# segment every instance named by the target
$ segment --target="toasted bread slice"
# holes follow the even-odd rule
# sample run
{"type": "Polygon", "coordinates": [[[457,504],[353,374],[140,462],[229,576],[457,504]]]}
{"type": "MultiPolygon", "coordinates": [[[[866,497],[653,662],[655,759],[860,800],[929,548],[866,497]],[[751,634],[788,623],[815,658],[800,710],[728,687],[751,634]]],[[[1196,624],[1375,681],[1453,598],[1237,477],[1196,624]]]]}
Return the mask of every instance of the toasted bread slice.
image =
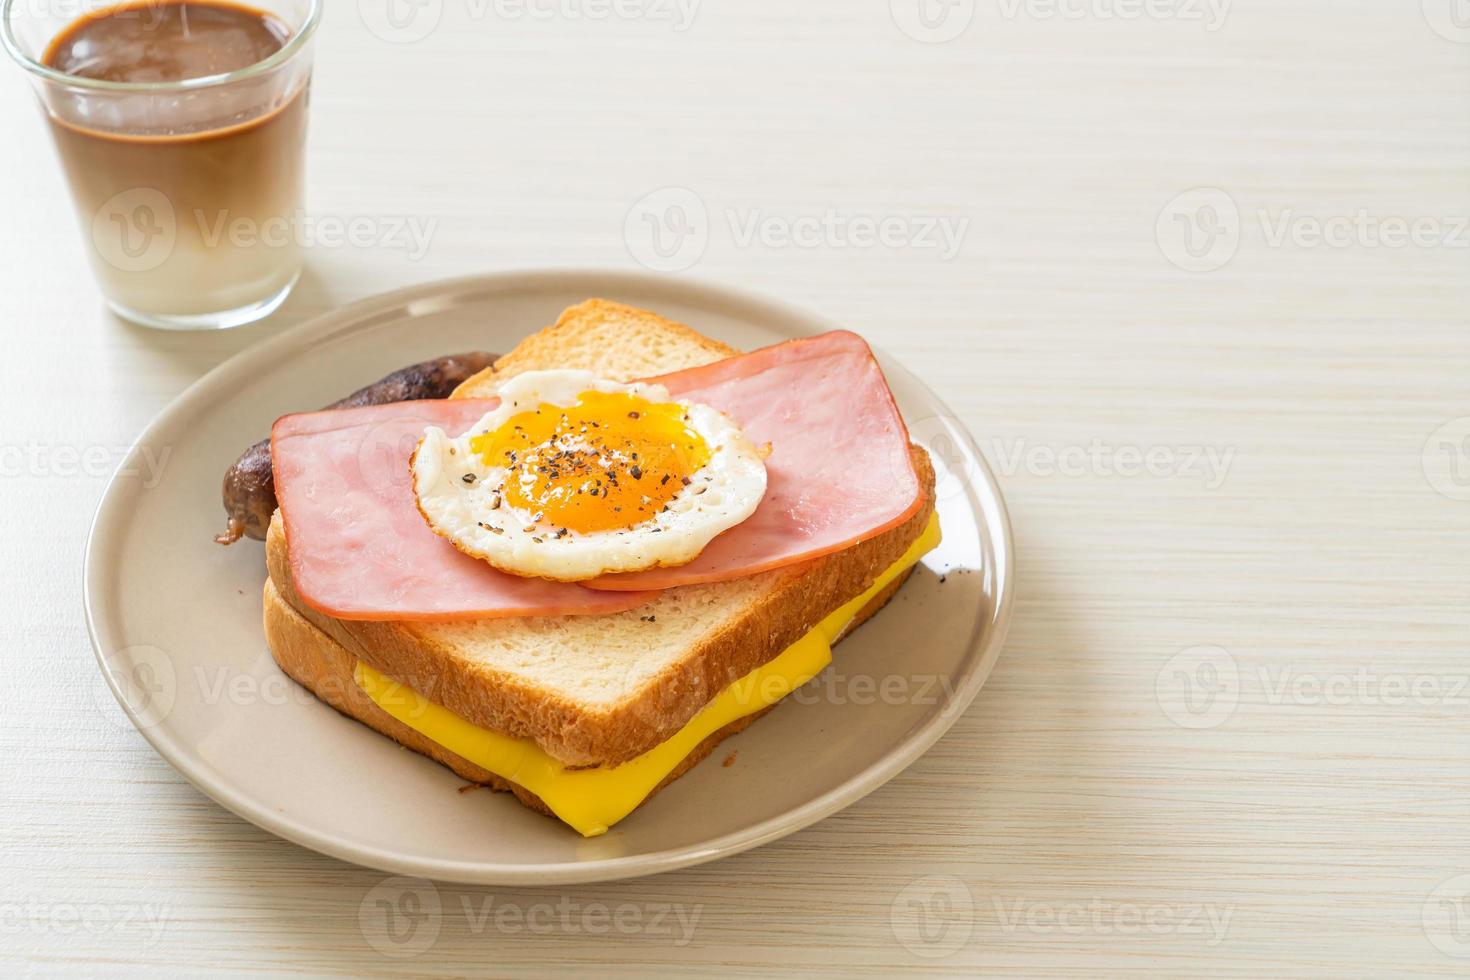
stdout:
{"type": "MultiPolygon", "coordinates": [[[[912,446],[913,460],[930,502],[905,524],[836,554],[730,582],[668,589],[643,607],[609,616],[538,617],[456,622],[370,622],[338,620],[311,610],[292,588],[284,527],[277,513],[267,539],[270,579],[282,603],[333,645],[319,656],[325,662],[336,649],[360,660],[482,728],[535,741],[548,754],[570,766],[614,766],[639,756],[678,732],[719,692],[783,651],[834,610],[868,588],[922,534],[932,510],[934,474],[926,453],[912,446]]],[[[733,350],[650,313],[595,299],[566,311],[556,325],[529,337],[497,362],[491,378],[473,377],[455,394],[484,395],[512,373],[540,368],[583,368],[614,378],[633,378],[696,365],[729,356],[733,350]]],[[[357,718],[363,716],[323,695],[326,700],[357,718]]],[[[288,671],[293,676],[314,677],[309,670],[288,671]]]]}
{"type": "Polygon", "coordinates": [[[565,368],[588,370],[610,380],[628,381],[700,366],[741,353],[733,347],[703,336],[687,326],[666,319],[654,313],[602,299],[591,299],[564,310],[555,324],[528,337],[491,366],[463,381],[451,396],[456,399],[495,396],[502,381],[523,371],[565,368]]]}

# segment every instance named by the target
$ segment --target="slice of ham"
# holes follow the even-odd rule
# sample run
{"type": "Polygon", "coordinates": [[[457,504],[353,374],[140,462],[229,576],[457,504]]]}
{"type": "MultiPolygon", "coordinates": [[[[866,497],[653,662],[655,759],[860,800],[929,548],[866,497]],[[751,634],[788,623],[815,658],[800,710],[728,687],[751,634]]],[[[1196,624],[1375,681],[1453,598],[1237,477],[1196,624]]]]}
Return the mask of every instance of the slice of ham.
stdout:
{"type": "Polygon", "coordinates": [[[766,465],[769,487],[754,515],[713,540],[693,562],[682,566],[598,577],[584,584],[599,590],[642,590],[730,580],[839,551],[905,522],[923,505],[923,490],[909,453],[909,437],[890,390],[866,342],[852,332],[837,331],[773,346],[709,365],[650,379],[667,387],[675,398],[709,405],[733,417],[753,443],[772,447],[766,465]]]}
{"type": "Polygon", "coordinates": [[[435,425],[455,434],[468,428],[496,403],[475,400],[410,402],[285,416],[272,429],[272,467],[287,538],[293,585],[307,606],[335,618],[355,620],[450,620],[546,615],[605,614],[630,609],[650,599],[653,593],[598,592],[579,585],[510,576],[462,553],[430,530],[415,506],[408,460],[425,427],[435,425]]]}
{"type": "Polygon", "coordinates": [[[497,404],[494,400],[419,401],[283,417],[272,430],[272,453],[277,493],[285,522],[295,588],[309,607],[341,619],[436,620],[618,612],[646,602],[654,588],[729,580],[837,552],[906,521],[923,505],[923,490],[909,455],[908,435],[883,375],[866,343],[853,333],[839,331],[775,346],[655,379],[681,400],[706,403],[732,416],[756,445],[769,444],[767,492],[753,516],[718,537],[689,565],[602,577],[577,585],[510,576],[460,552],[429,529],[414,503],[408,460],[423,430],[430,424],[459,435],[497,404]]]}

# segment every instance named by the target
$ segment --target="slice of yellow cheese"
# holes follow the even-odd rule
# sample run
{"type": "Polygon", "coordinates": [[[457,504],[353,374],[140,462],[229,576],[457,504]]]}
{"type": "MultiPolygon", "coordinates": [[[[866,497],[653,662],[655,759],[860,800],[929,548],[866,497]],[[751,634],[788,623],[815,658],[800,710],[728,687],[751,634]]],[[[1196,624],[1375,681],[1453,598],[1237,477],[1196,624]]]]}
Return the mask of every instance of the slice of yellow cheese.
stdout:
{"type": "Polygon", "coordinates": [[[748,673],[714,698],[675,735],[644,754],[613,768],[569,769],[539,748],[534,741],[493,732],[475,725],[359,661],[354,671],[359,687],[389,715],[457,755],[536,794],[562,820],[587,837],[599,835],[633,811],[675,767],[707,737],[731,723],[780,700],[824,669],[831,662],[831,645],[869,600],[940,543],[938,519],[932,516],[925,530],[898,561],[883,572],[869,589],[835,611],[771,661],[748,673]]]}

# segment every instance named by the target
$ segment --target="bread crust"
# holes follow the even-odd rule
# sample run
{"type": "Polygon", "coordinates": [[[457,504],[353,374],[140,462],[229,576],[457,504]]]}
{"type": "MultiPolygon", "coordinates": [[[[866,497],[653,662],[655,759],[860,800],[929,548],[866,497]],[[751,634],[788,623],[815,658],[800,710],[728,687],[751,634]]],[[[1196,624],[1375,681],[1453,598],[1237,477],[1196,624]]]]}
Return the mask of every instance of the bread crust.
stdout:
{"type": "MultiPolygon", "coordinates": [[[[461,757],[390,716],[368,697],[354,681],[356,659],[349,651],[310,623],[280,595],[272,581],[266,580],[263,597],[265,634],[274,658],[283,671],[329,706],[448,768],[467,781],[500,792],[512,792],[522,804],[549,816],[555,815],[537,795],[461,757]]],[[[720,742],[746,728],[777,705],[772,705],[753,714],[740,718],[707,737],[639,804],[639,808],[660,791],[711,754],[720,742]]],[[[838,640],[875,614],[898,590],[909,575],[907,571],[867,603],[838,640]]]]}

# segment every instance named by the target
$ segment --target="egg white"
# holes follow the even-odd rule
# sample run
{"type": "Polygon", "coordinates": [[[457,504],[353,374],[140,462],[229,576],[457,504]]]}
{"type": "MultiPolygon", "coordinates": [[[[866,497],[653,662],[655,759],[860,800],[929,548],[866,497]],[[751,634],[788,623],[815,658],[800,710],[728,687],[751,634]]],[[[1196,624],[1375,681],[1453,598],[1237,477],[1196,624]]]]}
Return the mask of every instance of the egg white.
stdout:
{"type": "Polygon", "coordinates": [[[508,380],[499,390],[500,404],[467,431],[453,438],[437,427],[427,428],[410,462],[417,506],[431,528],[463,551],[515,575],[579,582],[603,574],[685,564],[694,559],[713,538],[752,515],[765,493],[767,477],[762,455],[729,417],[707,405],[674,401],[664,387],[655,384],[611,382],[586,371],[529,371],[508,380]],[[558,536],[555,524],[512,506],[499,491],[510,474],[507,467],[489,465],[469,447],[472,436],[496,430],[514,415],[547,404],[569,408],[587,391],[630,394],[654,403],[674,403],[683,407],[687,425],[703,439],[711,455],[660,513],[627,528],[581,533],[572,530],[558,536]]]}

